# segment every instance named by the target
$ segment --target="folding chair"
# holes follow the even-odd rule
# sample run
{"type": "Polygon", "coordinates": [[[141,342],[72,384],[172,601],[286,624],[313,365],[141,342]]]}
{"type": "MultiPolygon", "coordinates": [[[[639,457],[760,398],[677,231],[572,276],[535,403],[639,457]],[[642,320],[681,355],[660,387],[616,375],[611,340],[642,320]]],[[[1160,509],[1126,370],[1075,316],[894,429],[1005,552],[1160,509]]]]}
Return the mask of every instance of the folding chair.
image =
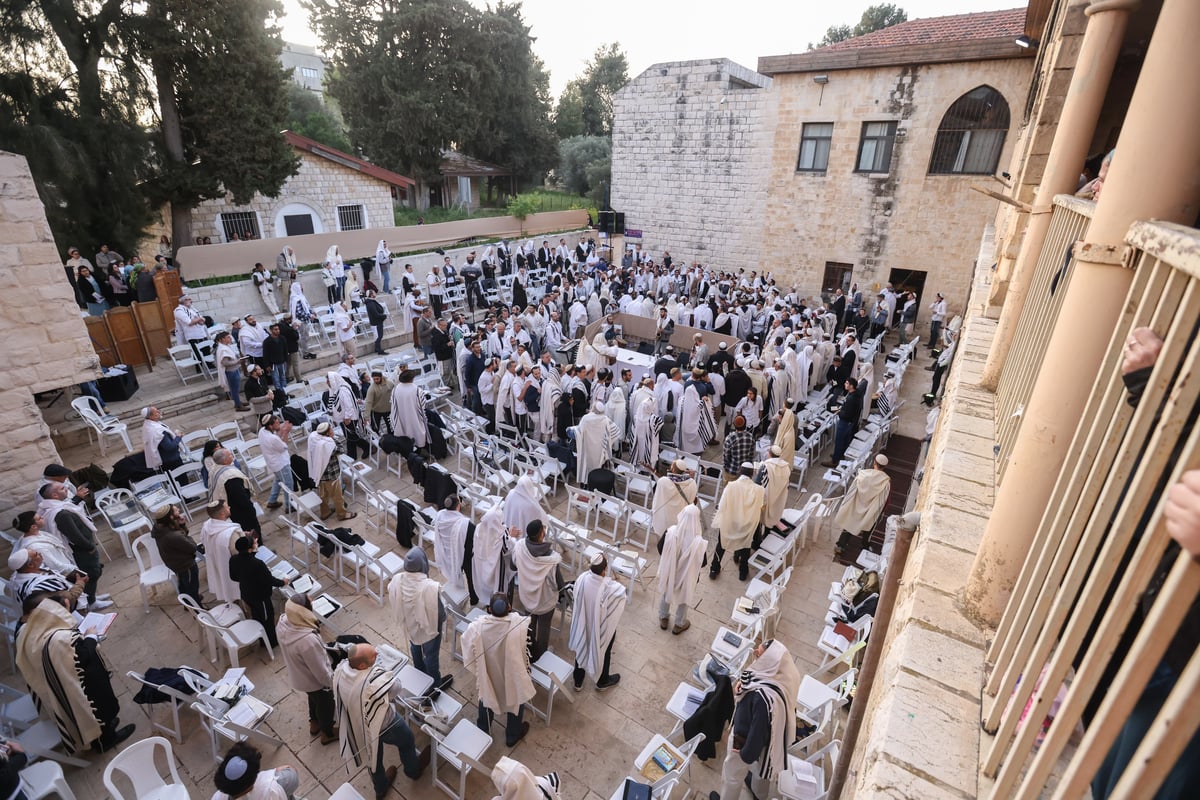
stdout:
{"type": "MultiPolygon", "coordinates": [[[[173,687],[163,684],[157,684],[147,680],[144,674],[134,671],[128,671],[126,675],[141,684],[165,696],[164,700],[152,703],[141,703],[148,720],[153,728],[169,735],[179,744],[183,742],[179,710],[184,707],[190,706],[193,698],[173,687]],[[153,713],[154,707],[166,703],[170,710],[171,722],[169,726],[154,719],[153,713]]],[[[208,675],[198,670],[194,670],[203,680],[208,680],[208,675]]],[[[189,667],[181,667],[181,669],[194,669],[189,667]]]]}

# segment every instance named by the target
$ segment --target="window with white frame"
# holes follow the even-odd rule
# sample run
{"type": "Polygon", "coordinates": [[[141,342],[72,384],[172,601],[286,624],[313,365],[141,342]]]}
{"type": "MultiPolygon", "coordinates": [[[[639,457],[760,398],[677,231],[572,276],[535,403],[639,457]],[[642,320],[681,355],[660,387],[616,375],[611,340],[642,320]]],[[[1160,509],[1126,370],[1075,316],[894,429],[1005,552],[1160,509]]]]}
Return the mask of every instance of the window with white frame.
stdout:
{"type": "Polygon", "coordinates": [[[805,123],[802,128],[799,154],[796,171],[801,172],[823,172],[827,171],[834,123],[805,123]]]}
{"type": "Polygon", "coordinates": [[[311,67],[301,67],[300,69],[302,77],[309,79],[316,79],[318,76],[318,69],[311,67]]]}
{"type": "Polygon", "coordinates": [[[890,165],[897,128],[897,122],[864,122],[856,167],[856,172],[868,172],[885,173],[890,170],[890,165]]]}
{"type": "Polygon", "coordinates": [[[366,218],[364,206],[361,204],[353,204],[349,205],[341,205],[337,206],[338,229],[343,231],[364,229],[366,226],[366,218]]]}

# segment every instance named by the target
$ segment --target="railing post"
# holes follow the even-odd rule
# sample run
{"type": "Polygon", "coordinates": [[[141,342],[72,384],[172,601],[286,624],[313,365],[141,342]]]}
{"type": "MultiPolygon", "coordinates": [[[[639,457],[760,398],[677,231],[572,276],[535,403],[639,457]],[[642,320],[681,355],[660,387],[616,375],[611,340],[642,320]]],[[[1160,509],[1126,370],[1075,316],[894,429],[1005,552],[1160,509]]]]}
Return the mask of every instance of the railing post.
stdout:
{"type": "Polygon", "coordinates": [[[1034,539],[1102,361],[1132,280],[1132,273],[1121,265],[1124,237],[1131,224],[1141,218],[1193,224],[1200,209],[1200,122],[1200,93],[1180,84],[1181,75],[1200,75],[1200,53],[1193,36],[1200,27],[1200,3],[1190,0],[1164,0],[1108,175],[1085,241],[1076,247],[1073,275],[1016,441],[965,590],[964,605],[978,618],[993,625],[998,621],[1027,555],[1034,549],[1034,539]]]}
{"type": "Polygon", "coordinates": [[[1091,4],[1085,12],[1089,18],[1050,152],[1007,289],[1001,314],[980,384],[994,392],[999,383],[1008,352],[1032,282],[1040,254],[1050,226],[1054,195],[1074,192],[1095,131],[1131,11],[1140,0],[1100,0],[1091,4]]]}

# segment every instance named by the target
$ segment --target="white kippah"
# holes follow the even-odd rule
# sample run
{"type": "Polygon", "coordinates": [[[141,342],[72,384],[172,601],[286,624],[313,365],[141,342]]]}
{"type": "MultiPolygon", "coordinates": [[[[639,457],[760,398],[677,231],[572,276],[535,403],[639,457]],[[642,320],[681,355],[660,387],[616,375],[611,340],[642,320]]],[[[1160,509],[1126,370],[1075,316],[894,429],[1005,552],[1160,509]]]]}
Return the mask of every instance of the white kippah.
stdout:
{"type": "Polygon", "coordinates": [[[249,768],[248,762],[243,758],[239,756],[234,756],[227,761],[224,770],[224,777],[229,780],[235,781],[240,779],[245,775],[249,768]]]}
{"type": "Polygon", "coordinates": [[[8,565],[11,570],[16,571],[20,569],[26,565],[30,558],[30,550],[23,548],[19,548],[12,552],[8,559],[8,565]]]}

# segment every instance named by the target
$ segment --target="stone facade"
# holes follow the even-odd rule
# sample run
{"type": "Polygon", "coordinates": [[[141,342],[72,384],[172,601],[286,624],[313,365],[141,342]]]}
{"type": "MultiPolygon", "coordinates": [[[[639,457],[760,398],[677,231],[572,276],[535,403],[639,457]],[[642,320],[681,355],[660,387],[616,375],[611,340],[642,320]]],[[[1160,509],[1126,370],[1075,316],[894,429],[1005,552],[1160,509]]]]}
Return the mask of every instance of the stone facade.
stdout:
{"type": "Polygon", "coordinates": [[[644,248],[657,257],[668,248],[677,263],[703,262],[723,269],[754,265],[761,259],[756,228],[763,218],[769,154],[769,141],[772,98],[770,79],[724,58],[654,65],[624,87],[614,99],[614,113],[611,207],[625,214],[626,227],[643,231],[644,248]]]}
{"type": "Polygon", "coordinates": [[[300,160],[299,172],[285,183],[278,197],[270,198],[256,194],[248,205],[240,206],[234,204],[229,196],[201,202],[192,212],[192,236],[209,236],[214,243],[225,241],[220,214],[232,212],[252,212],[256,214],[258,229],[261,238],[278,238],[286,235],[283,220],[284,215],[308,213],[313,219],[313,233],[339,231],[337,206],[359,205],[363,207],[365,229],[389,227],[395,225],[390,184],[351,168],[297,149],[300,160]]]}
{"type": "Polygon", "coordinates": [[[6,521],[32,505],[31,492],[46,464],[60,459],[34,397],[35,393],[62,388],[97,376],[100,364],[75,302],[70,285],[63,277],[63,267],[25,157],[0,151],[0,281],[5,287],[5,301],[0,307],[0,336],[5,344],[5,356],[0,362],[0,425],[5,453],[4,469],[0,471],[0,518],[6,521]]]}

